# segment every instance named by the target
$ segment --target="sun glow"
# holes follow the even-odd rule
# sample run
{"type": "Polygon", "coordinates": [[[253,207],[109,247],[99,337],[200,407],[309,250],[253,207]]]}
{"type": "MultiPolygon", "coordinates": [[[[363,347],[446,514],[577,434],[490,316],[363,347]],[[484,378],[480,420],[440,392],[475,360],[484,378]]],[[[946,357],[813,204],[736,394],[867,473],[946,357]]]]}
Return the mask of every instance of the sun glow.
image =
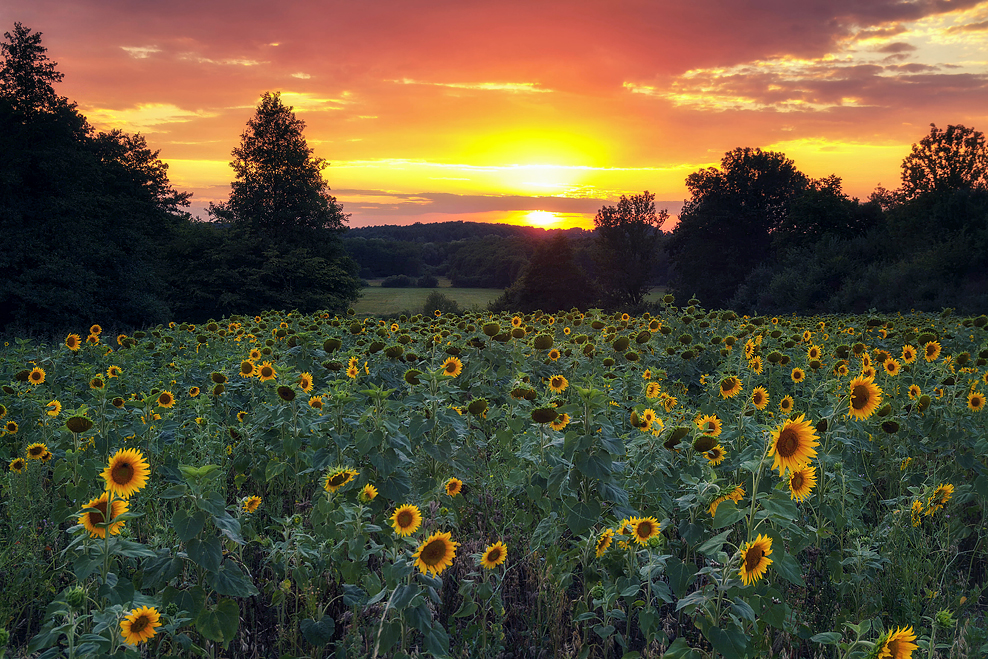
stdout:
{"type": "Polygon", "coordinates": [[[556,223],[560,220],[555,213],[539,210],[537,210],[528,212],[525,216],[525,220],[527,224],[538,227],[545,227],[556,223]]]}

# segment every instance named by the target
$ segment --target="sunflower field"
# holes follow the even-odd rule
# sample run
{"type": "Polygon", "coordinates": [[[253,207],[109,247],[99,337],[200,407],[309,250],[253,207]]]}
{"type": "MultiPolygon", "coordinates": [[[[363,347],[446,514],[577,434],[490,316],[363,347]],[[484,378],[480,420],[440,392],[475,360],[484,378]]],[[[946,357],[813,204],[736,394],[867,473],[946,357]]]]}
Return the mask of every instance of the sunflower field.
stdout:
{"type": "Polygon", "coordinates": [[[677,305],[666,295],[660,313],[637,316],[603,313],[419,315],[389,319],[273,312],[194,325],[174,323],[114,337],[95,325],[54,345],[13,338],[0,352],[0,444],[7,455],[0,504],[0,657],[327,657],[654,658],[831,657],[836,658],[983,657],[988,653],[985,599],[988,478],[985,393],[988,389],[988,318],[922,314],[766,318],[677,305]]]}

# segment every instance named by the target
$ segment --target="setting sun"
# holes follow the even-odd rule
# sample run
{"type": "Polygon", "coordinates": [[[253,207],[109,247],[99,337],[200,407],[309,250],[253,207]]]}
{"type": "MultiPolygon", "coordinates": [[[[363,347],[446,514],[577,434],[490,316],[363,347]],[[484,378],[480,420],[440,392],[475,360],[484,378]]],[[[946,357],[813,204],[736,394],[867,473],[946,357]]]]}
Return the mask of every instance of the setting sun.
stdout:
{"type": "Polygon", "coordinates": [[[540,210],[528,212],[525,218],[527,223],[533,226],[540,227],[545,227],[549,225],[557,223],[559,218],[553,213],[540,210]]]}

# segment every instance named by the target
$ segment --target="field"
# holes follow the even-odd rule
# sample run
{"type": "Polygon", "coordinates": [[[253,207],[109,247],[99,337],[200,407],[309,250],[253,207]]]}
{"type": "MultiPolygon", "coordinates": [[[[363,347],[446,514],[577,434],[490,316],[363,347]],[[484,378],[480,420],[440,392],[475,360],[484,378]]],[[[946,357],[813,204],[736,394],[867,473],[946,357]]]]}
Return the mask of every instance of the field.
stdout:
{"type": "Polygon", "coordinates": [[[380,281],[370,281],[371,285],[361,289],[361,298],[352,306],[358,316],[374,316],[394,314],[405,312],[413,313],[421,311],[428,295],[434,291],[438,291],[457,303],[462,310],[483,309],[492,301],[502,294],[503,289],[461,288],[453,288],[449,286],[449,279],[442,278],[438,288],[385,288],[380,286],[380,281]]]}
{"type": "Polygon", "coordinates": [[[11,338],[0,353],[0,444],[10,460],[0,483],[0,626],[11,656],[591,658],[892,657],[984,657],[988,651],[984,598],[986,569],[988,318],[926,315],[752,318],[675,303],[666,295],[662,314],[633,317],[599,312],[370,318],[268,313],[193,326],[182,322],[113,337],[94,326],[53,345],[11,338]]]}

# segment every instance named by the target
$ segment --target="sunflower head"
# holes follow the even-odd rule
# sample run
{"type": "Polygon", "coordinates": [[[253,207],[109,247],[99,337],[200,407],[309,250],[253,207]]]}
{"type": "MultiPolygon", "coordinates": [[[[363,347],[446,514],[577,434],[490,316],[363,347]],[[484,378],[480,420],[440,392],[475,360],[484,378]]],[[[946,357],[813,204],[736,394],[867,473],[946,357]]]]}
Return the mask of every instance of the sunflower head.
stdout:
{"type": "Polygon", "coordinates": [[[358,499],[362,502],[366,503],[372,501],[378,494],[376,487],[371,484],[366,484],[358,496],[358,499]]]}
{"type": "Polygon", "coordinates": [[[32,384],[37,385],[41,384],[45,382],[46,374],[44,370],[39,367],[35,367],[28,373],[28,381],[32,384]]]}
{"type": "Polygon", "coordinates": [[[461,493],[463,485],[462,481],[452,476],[445,484],[445,491],[447,495],[451,496],[455,496],[461,493]]]}
{"type": "Polygon", "coordinates": [[[562,375],[553,375],[549,381],[549,389],[556,393],[562,393],[569,385],[567,379],[562,375]]]}
{"type": "Polygon", "coordinates": [[[741,550],[741,556],[742,562],[739,573],[744,584],[750,585],[762,578],[765,574],[769,565],[774,561],[768,557],[772,552],[772,541],[771,537],[759,534],[755,540],[744,545],[741,550]]]}
{"type": "Polygon", "coordinates": [[[791,472],[788,483],[791,499],[798,501],[802,501],[808,497],[816,482],[815,468],[811,466],[807,466],[791,472]]]}
{"type": "Polygon", "coordinates": [[[243,504],[243,508],[244,512],[249,514],[254,512],[258,509],[262,502],[261,496],[251,496],[244,500],[243,504]]]}
{"type": "Polygon", "coordinates": [[[25,468],[26,468],[27,464],[26,459],[18,457],[12,460],[9,464],[9,470],[18,473],[22,473],[25,468]]]}
{"type": "Polygon", "coordinates": [[[915,643],[916,637],[911,626],[903,628],[897,628],[880,638],[875,645],[879,648],[878,659],[910,659],[913,653],[919,646],[915,643]]]}
{"type": "Polygon", "coordinates": [[[797,367],[792,370],[791,374],[791,378],[793,382],[797,383],[802,382],[805,378],[805,372],[801,368],[797,367]]]}
{"type": "Polygon", "coordinates": [[[720,396],[726,399],[730,398],[736,395],[741,391],[742,387],[740,380],[736,377],[732,376],[728,376],[721,381],[720,386],[720,396]]]}
{"type": "Polygon", "coordinates": [[[451,533],[436,532],[423,541],[413,556],[415,560],[415,566],[419,568],[422,573],[431,573],[437,576],[447,567],[451,566],[459,543],[451,540],[451,533]]]}
{"type": "Polygon", "coordinates": [[[507,547],[503,542],[499,541],[498,542],[488,546],[482,555],[480,561],[480,565],[486,569],[493,569],[505,562],[507,555],[507,547]]]}
{"type": "Polygon", "coordinates": [[[417,506],[409,504],[405,504],[397,508],[390,519],[395,532],[400,536],[408,536],[415,532],[421,524],[422,520],[421,512],[417,506]]]}
{"type": "Polygon", "coordinates": [[[967,402],[968,400],[968,408],[972,411],[979,412],[984,409],[986,400],[984,394],[976,391],[971,391],[968,395],[967,402]]]}
{"type": "Polygon", "coordinates": [[[330,493],[335,493],[354,479],[360,473],[355,470],[347,468],[338,468],[327,475],[324,481],[324,489],[330,493]]]}
{"type": "Polygon", "coordinates": [[[851,381],[850,390],[849,413],[851,417],[861,420],[866,419],[876,412],[881,404],[883,392],[874,382],[873,378],[862,375],[851,381]]]}
{"type": "Polygon", "coordinates": [[[138,609],[133,609],[120,623],[121,635],[125,643],[129,645],[136,645],[147,641],[156,634],[156,628],[161,626],[159,612],[153,607],[144,606],[138,609]]]}
{"type": "Polygon", "coordinates": [[[457,377],[462,371],[462,362],[457,357],[453,356],[446,359],[443,363],[441,368],[442,374],[451,377],[457,377]]]}
{"type": "Polygon", "coordinates": [[[77,334],[69,334],[65,340],[65,344],[68,349],[74,352],[79,350],[82,344],[81,337],[77,334]]]}
{"type": "Polygon", "coordinates": [[[257,377],[263,382],[275,379],[277,376],[276,370],[270,362],[264,361],[258,370],[257,377]]]}
{"type": "Polygon", "coordinates": [[[157,406],[164,408],[169,408],[173,407],[175,403],[175,399],[173,395],[170,391],[163,391],[158,395],[157,402],[157,406]]]}
{"type": "Polygon", "coordinates": [[[119,534],[125,523],[123,520],[113,521],[128,510],[128,504],[125,500],[114,498],[108,514],[109,492],[104,492],[100,497],[90,500],[84,507],[84,511],[79,516],[79,522],[89,533],[91,537],[105,538],[108,530],[111,536],[119,534]]]}
{"type": "Polygon", "coordinates": [[[48,447],[43,443],[32,443],[27,447],[26,452],[27,459],[32,460],[38,460],[48,451],[48,447]]]}
{"type": "Polygon", "coordinates": [[[767,391],[764,387],[757,387],[752,391],[751,402],[755,408],[760,411],[765,409],[769,401],[769,397],[767,391]]]}
{"type": "Polygon", "coordinates": [[[136,449],[119,449],[109,460],[108,465],[101,474],[106,483],[107,490],[124,499],[128,498],[145,487],[150,470],[149,465],[141,451],[136,449]]]}
{"type": "Polygon", "coordinates": [[[641,518],[633,518],[630,520],[631,530],[631,534],[635,542],[640,545],[645,545],[651,537],[658,535],[660,528],[660,523],[652,516],[641,518]]]}
{"type": "Polygon", "coordinates": [[[596,557],[601,557],[611,545],[613,540],[614,532],[612,529],[606,529],[597,537],[596,548],[596,557]]]}
{"type": "Polygon", "coordinates": [[[810,420],[804,420],[805,415],[801,414],[795,419],[786,420],[771,433],[772,442],[769,449],[768,456],[775,457],[772,468],[778,469],[780,476],[787,470],[796,471],[807,465],[812,458],[817,455],[815,447],[819,445],[817,433],[810,420]]]}

